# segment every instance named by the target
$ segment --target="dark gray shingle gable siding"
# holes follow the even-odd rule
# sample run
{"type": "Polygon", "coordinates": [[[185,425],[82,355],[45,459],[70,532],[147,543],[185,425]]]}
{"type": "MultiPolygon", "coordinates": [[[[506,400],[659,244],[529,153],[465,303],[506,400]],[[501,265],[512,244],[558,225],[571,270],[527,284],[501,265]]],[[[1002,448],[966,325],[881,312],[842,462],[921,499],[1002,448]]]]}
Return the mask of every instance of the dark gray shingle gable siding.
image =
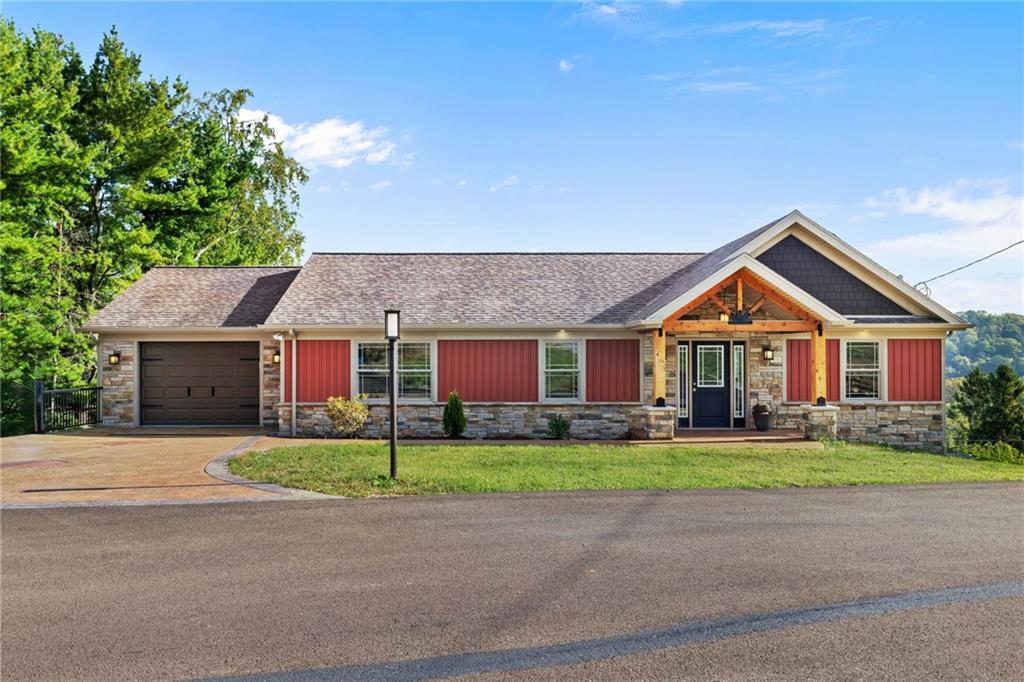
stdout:
{"type": "Polygon", "coordinates": [[[793,235],[790,235],[757,257],[758,261],[841,314],[846,315],[909,315],[908,311],[793,235]]]}

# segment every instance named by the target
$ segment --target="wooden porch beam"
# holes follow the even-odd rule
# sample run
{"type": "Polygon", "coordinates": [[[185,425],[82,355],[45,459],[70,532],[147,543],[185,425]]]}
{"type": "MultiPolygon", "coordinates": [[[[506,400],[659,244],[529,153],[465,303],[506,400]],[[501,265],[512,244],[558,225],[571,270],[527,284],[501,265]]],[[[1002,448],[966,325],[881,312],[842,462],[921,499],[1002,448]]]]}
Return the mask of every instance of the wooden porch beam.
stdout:
{"type": "Polygon", "coordinates": [[[653,357],[653,373],[651,405],[657,404],[658,398],[665,398],[667,382],[666,379],[666,333],[659,330],[653,330],[652,335],[653,357]]]}
{"type": "Polygon", "coordinates": [[[744,311],[744,305],[743,307],[744,300],[743,281],[742,277],[737,277],[736,282],[736,301],[737,311],[744,311]]]}
{"type": "Polygon", "coordinates": [[[768,299],[766,295],[762,295],[750,308],[748,312],[751,314],[755,313],[768,299]]]}
{"type": "Polygon", "coordinates": [[[732,324],[715,320],[679,320],[675,321],[666,321],[663,326],[666,333],[732,332],[779,332],[783,333],[808,332],[816,329],[816,322],[799,320],[795,321],[758,320],[748,324],[732,324]]]}
{"type": "Polygon", "coordinates": [[[732,313],[731,309],[719,298],[718,299],[717,293],[713,293],[709,296],[709,300],[723,313],[727,315],[731,315],[732,313]]]}
{"type": "Polygon", "coordinates": [[[827,396],[827,373],[826,368],[827,348],[826,339],[823,328],[819,331],[817,326],[810,332],[811,340],[811,378],[812,382],[811,399],[812,404],[823,403],[827,396]]]}

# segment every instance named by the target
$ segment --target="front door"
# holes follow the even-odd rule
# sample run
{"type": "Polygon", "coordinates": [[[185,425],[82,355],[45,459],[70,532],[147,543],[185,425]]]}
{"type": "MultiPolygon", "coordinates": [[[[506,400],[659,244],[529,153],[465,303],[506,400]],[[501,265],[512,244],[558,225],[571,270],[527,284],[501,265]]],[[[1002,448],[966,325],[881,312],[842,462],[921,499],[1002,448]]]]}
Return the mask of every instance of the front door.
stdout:
{"type": "Polygon", "coordinates": [[[692,380],[693,392],[692,427],[697,428],[730,428],[730,404],[728,343],[724,342],[694,342],[692,354],[692,380]]]}

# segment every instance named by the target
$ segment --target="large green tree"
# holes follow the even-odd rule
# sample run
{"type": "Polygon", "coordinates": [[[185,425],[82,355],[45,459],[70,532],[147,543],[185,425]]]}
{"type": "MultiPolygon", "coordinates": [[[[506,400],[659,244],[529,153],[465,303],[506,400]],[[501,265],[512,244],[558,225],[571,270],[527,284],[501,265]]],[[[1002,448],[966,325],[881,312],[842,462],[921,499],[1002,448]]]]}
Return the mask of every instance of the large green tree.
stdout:
{"type": "Polygon", "coordinates": [[[250,93],[244,89],[194,95],[183,80],[157,79],[143,75],[140,57],[128,51],[113,28],[105,37],[88,67],[75,49],[55,34],[37,28],[31,35],[19,33],[12,21],[0,21],[0,377],[4,383],[3,426],[8,433],[15,425],[14,386],[38,378],[55,385],[77,384],[94,369],[91,339],[77,330],[91,315],[153,265],[293,263],[301,257],[303,237],[295,227],[298,208],[298,186],[307,180],[304,169],[284,152],[266,121],[244,121],[238,114],[250,93]]]}

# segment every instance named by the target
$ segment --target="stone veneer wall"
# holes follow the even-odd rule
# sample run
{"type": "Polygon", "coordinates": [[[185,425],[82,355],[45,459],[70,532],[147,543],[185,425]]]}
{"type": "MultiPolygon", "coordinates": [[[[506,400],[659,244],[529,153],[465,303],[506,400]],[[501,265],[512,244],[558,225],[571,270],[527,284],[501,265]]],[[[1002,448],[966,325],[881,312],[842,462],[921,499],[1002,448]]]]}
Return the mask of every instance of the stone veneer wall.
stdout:
{"type": "Polygon", "coordinates": [[[838,438],[852,442],[874,443],[939,452],[944,452],[944,438],[943,405],[939,403],[877,403],[873,404],[839,404],[838,438]]]}
{"type": "Polygon", "coordinates": [[[135,343],[129,341],[107,342],[101,342],[99,357],[102,389],[101,402],[101,418],[104,426],[132,426],[135,422],[135,393],[136,373],[135,343]],[[121,354],[119,365],[109,365],[108,357],[116,351],[121,354]]]}
{"type": "Polygon", "coordinates": [[[273,363],[273,355],[280,350],[280,343],[274,340],[261,342],[262,400],[262,426],[275,431],[278,425],[278,405],[281,394],[281,368],[283,363],[273,363]]]}
{"type": "MultiPolygon", "coordinates": [[[[653,409],[643,405],[610,403],[564,404],[465,404],[467,426],[464,436],[470,438],[511,439],[539,439],[547,437],[547,419],[558,413],[570,420],[570,437],[575,439],[598,440],[625,439],[633,437],[652,438],[665,429],[665,419],[650,415],[653,409]]],[[[443,404],[405,404],[398,407],[399,436],[405,438],[444,438],[442,422],[443,404]]],[[[297,414],[297,436],[326,437],[335,435],[324,404],[299,404],[297,414]]],[[[386,438],[389,434],[388,406],[375,404],[370,406],[370,416],[360,436],[370,438],[386,438]]],[[[291,409],[289,402],[278,405],[279,434],[289,436],[291,409]]],[[[667,424],[671,425],[672,410],[662,409],[657,413],[670,415],[667,424]]]]}

